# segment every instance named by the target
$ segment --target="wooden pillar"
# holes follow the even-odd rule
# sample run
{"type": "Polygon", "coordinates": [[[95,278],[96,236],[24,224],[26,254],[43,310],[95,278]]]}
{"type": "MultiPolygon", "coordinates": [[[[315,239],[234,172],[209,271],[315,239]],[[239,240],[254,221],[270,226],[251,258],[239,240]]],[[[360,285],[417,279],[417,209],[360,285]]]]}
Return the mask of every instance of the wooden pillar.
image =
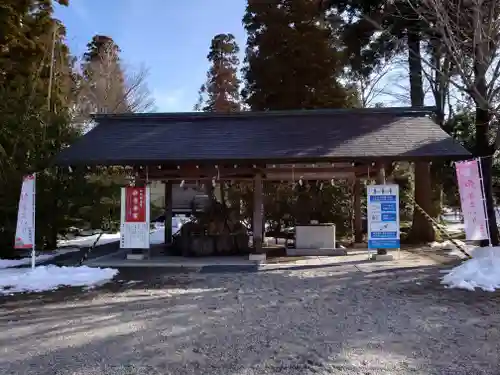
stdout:
{"type": "Polygon", "coordinates": [[[255,253],[262,253],[263,245],[264,214],[263,205],[263,183],[261,174],[257,174],[254,178],[253,213],[253,245],[255,253]]]}
{"type": "Polygon", "coordinates": [[[355,243],[361,243],[363,240],[362,215],[362,208],[361,204],[362,186],[361,179],[355,177],[354,190],[354,239],[355,243]]]}
{"type": "Polygon", "coordinates": [[[173,216],[172,183],[171,181],[165,181],[165,199],[164,203],[165,207],[164,206],[165,222],[165,236],[164,241],[166,245],[172,245],[172,220],[173,216]]]}
{"type": "Polygon", "coordinates": [[[377,180],[376,178],[377,183],[382,185],[386,183],[386,178],[385,169],[383,165],[381,165],[377,175],[377,180]]]}

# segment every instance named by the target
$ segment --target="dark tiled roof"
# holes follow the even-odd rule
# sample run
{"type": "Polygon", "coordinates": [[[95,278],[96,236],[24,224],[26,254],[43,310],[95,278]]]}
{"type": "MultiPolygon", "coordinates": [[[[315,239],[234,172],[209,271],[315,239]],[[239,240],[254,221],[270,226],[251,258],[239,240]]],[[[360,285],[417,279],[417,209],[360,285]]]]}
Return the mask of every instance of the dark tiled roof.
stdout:
{"type": "Polygon", "coordinates": [[[407,109],[382,109],[378,110],[350,110],[250,113],[227,115],[189,113],[179,114],[155,114],[113,115],[96,117],[98,125],[70,147],[62,151],[56,158],[56,165],[117,165],[198,162],[274,161],[279,162],[322,161],[371,161],[378,158],[390,160],[443,159],[463,159],[471,155],[447,134],[422,111],[411,111],[407,109]]]}

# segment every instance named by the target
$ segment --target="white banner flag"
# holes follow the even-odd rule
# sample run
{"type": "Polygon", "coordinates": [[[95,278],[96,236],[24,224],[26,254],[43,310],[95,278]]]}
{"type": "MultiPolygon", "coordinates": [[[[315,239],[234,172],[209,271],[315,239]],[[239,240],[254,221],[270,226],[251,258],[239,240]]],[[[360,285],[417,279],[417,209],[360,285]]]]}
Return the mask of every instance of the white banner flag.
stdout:
{"type": "Polygon", "coordinates": [[[489,239],[489,235],[487,218],[483,193],[482,180],[480,173],[479,164],[478,160],[472,160],[468,161],[455,163],[459,190],[461,202],[461,207],[464,219],[464,228],[467,240],[478,240],[489,239]]]}
{"type": "Polygon", "coordinates": [[[34,249],[35,239],[35,174],[24,177],[22,185],[19,203],[15,242],[15,249],[34,249]]]}

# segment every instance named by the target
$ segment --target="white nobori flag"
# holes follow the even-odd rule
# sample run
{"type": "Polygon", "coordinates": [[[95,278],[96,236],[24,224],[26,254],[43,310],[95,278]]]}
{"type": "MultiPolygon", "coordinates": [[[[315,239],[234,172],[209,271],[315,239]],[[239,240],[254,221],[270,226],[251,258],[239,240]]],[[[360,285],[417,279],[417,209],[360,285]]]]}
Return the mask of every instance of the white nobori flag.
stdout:
{"type": "Polygon", "coordinates": [[[17,223],[15,239],[15,249],[32,249],[32,265],[34,268],[35,236],[35,192],[36,180],[35,173],[24,177],[22,185],[19,203],[17,223]]]}

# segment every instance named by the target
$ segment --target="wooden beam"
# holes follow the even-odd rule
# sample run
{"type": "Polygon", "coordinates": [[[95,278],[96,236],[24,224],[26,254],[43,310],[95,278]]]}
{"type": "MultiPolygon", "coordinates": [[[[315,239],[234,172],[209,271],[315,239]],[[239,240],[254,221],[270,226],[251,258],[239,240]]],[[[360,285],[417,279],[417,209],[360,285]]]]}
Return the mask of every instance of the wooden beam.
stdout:
{"type": "Polygon", "coordinates": [[[168,181],[164,183],[165,193],[164,207],[165,223],[165,230],[164,237],[165,241],[164,241],[166,245],[171,245],[172,241],[172,223],[173,211],[172,188],[172,182],[168,181]]]}
{"type": "MultiPolygon", "coordinates": [[[[263,174],[263,178],[267,180],[290,180],[299,179],[302,175],[306,179],[311,179],[325,180],[333,178],[349,178],[351,173],[359,176],[369,174],[369,166],[347,166],[337,167],[333,166],[331,167],[283,168],[282,167],[270,168],[262,168],[242,167],[230,168],[226,167],[216,168],[209,168],[205,167],[195,168],[163,169],[155,169],[146,171],[143,169],[137,171],[139,178],[144,179],[147,177],[151,180],[199,180],[216,178],[217,180],[246,179],[251,179],[258,173],[263,174]]],[[[376,174],[377,170],[372,166],[371,173],[376,174]]]]}
{"type": "Polygon", "coordinates": [[[361,204],[362,188],[362,183],[360,179],[356,177],[354,185],[354,210],[353,208],[354,215],[354,239],[355,243],[361,243],[363,239],[362,220],[362,208],[361,204]]]}
{"type": "Polygon", "coordinates": [[[263,183],[261,174],[257,174],[254,179],[253,209],[253,245],[255,253],[259,254],[262,253],[263,243],[264,220],[263,209],[264,211],[263,202],[263,183]]]}

